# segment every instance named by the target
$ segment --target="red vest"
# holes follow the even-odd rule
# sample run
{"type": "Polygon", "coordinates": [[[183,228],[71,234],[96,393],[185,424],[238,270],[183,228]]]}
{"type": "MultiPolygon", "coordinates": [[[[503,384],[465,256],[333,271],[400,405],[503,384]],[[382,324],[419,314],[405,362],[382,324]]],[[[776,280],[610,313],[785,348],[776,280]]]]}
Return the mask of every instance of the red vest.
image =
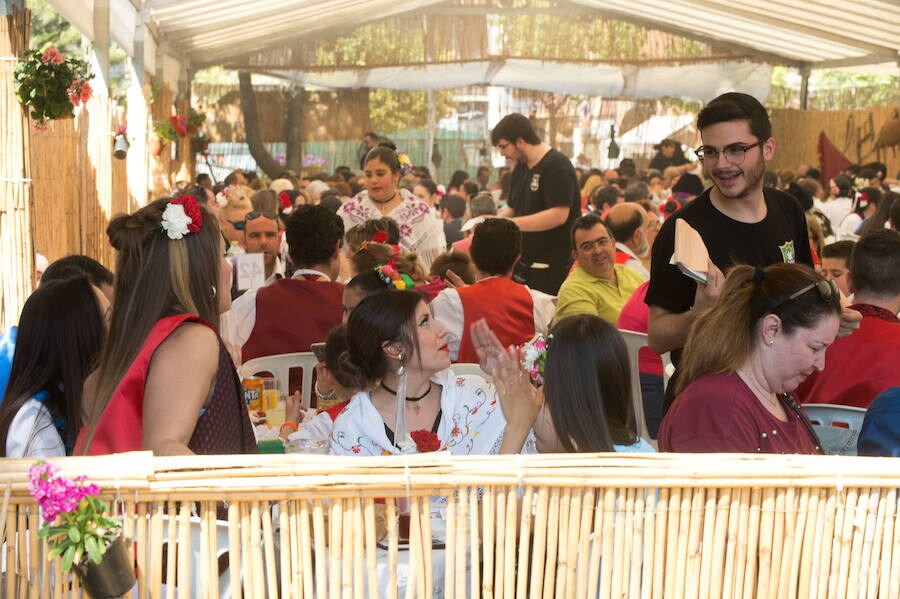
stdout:
{"type": "Polygon", "coordinates": [[[470,337],[470,325],[484,317],[504,346],[521,344],[531,339],[535,333],[533,300],[527,288],[505,277],[493,277],[457,290],[462,304],[464,320],[463,329],[457,361],[461,363],[475,363],[479,361],[470,337]]]}
{"type": "Polygon", "coordinates": [[[632,257],[632,256],[623,251],[619,249],[616,249],[616,264],[625,265],[632,257]]]}
{"type": "Polygon", "coordinates": [[[256,296],[256,321],[252,332],[242,348],[242,362],[258,357],[297,352],[309,352],[311,344],[324,341],[329,331],[340,324],[342,319],[342,295],[344,286],[338,283],[323,281],[311,281],[296,279],[282,279],[260,288],[256,296]]]}

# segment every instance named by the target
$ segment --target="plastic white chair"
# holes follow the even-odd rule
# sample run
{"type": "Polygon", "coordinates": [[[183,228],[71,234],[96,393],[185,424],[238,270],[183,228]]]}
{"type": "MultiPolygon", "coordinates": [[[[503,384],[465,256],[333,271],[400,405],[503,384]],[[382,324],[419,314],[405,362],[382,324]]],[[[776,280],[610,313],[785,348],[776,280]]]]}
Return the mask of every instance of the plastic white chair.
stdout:
{"type": "Polygon", "coordinates": [[[823,450],[827,453],[833,455],[857,455],[857,442],[865,416],[866,410],[858,407],[829,404],[803,404],[802,407],[807,414],[819,438],[823,450]]]}
{"type": "MultiPolygon", "coordinates": [[[[192,597],[200,597],[201,582],[200,578],[201,566],[200,560],[201,546],[201,527],[200,518],[193,516],[190,520],[190,575],[189,588],[185,596],[192,597]]],[[[220,558],[229,551],[228,528],[228,521],[216,520],[216,556],[220,558]]],[[[231,582],[229,568],[234,567],[240,568],[240,563],[232,563],[229,559],[228,568],[219,573],[219,599],[226,599],[231,597],[231,582]]],[[[167,534],[170,516],[166,514],[163,518],[163,545],[168,545],[170,541],[167,534]]],[[[166,572],[162,571],[163,581],[162,590],[165,595],[168,591],[168,586],[166,582],[166,572]]],[[[175,552],[170,549],[167,559],[177,559],[175,552]]],[[[147,546],[147,563],[149,566],[151,547],[147,546]]],[[[137,587],[135,587],[135,597],[137,587]]]]}
{"type": "Polygon", "coordinates": [[[282,392],[287,393],[289,382],[289,373],[292,368],[301,368],[303,373],[301,395],[304,408],[309,408],[311,404],[313,377],[314,369],[318,360],[312,352],[296,352],[255,358],[247,361],[238,368],[238,372],[241,378],[250,377],[266,372],[273,373],[282,392]]]}
{"type": "MultiPolygon", "coordinates": [[[[645,418],[639,371],[639,353],[640,349],[647,346],[647,334],[624,329],[618,329],[625,341],[629,355],[633,408],[638,434],[656,447],[656,443],[649,433],[645,418]]],[[[667,351],[662,357],[664,370],[664,389],[668,382],[672,371],[670,355],[667,351]]]]}

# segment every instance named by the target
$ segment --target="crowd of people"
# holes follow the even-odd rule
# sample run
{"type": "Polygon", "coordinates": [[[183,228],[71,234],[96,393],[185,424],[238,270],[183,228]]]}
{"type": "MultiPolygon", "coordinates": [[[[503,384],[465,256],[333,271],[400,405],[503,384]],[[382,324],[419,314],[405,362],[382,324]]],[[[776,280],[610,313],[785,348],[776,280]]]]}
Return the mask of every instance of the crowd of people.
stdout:
{"type": "Polygon", "coordinates": [[[474,178],[457,170],[444,187],[382,137],[367,133],[358,171],[340,166],[331,176],[285,172],[267,184],[253,173],[234,171],[220,184],[201,174],[194,185],[110,222],[107,232],[117,257],[113,273],[85,256],[68,256],[48,265],[17,326],[0,339],[0,450],[7,456],[85,455],[148,449],[160,455],[255,452],[257,445],[236,367],[249,359],[310,350],[324,341],[324,356],[316,370],[312,412],[303,410],[299,379],[291,379],[282,434],[326,440],[333,455],[388,455],[430,448],[465,454],[655,450],[694,452],[824,453],[801,403],[828,403],[865,407],[898,401],[900,344],[900,203],[883,164],[855,165],[821,183],[817,169],[767,170],[776,148],[766,108],[747,94],[726,93],[709,102],[697,116],[702,146],[687,155],[679,142],[665,138],[646,171],[624,158],[617,169],[574,169],[571,159],[542,140],[528,117],[510,113],[491,132],[492,143],[509,164],[497,173],[480,166],[474,178]],[[696,229],[710,256],[702,280],[687,277],[673,260],[679,219],[696,229]],[[639,362],[641,389],[631,389],[631,366],[621,328],[648,334],[639,362]],[[636,435],[633,398],[642,400],[651,440],[636,435]],[[660,355],[668,351],[677,370],[666,387],[660,355]],[[478,363],[481,371],[455,366],[478,363]]]}

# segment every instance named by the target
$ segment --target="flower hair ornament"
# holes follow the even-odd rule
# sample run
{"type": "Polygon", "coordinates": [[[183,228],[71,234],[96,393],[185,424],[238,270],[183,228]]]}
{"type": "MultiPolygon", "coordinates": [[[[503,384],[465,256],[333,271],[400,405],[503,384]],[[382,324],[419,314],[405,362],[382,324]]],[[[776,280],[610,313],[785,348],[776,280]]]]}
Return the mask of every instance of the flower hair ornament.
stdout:
{"type": "Polygon", "coordinates": [[[228,203],[228,199],[227,195],[229,190],[232,186],[227,186],[215,195],[215,199],[219,207],[222,208],[226,207],[228,203]]]}
{"type": "Polygon", "coordinates": [[[171,200],[167,205],[161,217],[161,227],[171,240],[179,240],[189,233],[199,232],[202,225],[202,215],[197,199],[189,194],[171,200]]]}
{"type": "Polygon", "coordinates": [[[544,385],[544,372],[547,355],[552,335],[546,338],[539,333],[523,346],[521,352],[522,365],[528,374],[533,385],[537,387],[544,385]]]}
{"type": "Polygon", "coordinates": [[[290,195],[287,191],[283,191],[278,194],[278,196],[282,213],[286,214],[290,214],[293,210],[293,203],[292,199],[290,195]]]}
{"type": "Polygon", "coordinates": [[[407,154],[398,150],[394,150],[400,167],[400,172],[401,176],[405,176],[411,173],[413,166],[409,157],[407,154]]]}
{"type": "Polygon", "coordinates": [[[409,275],[397,271],[395,259],[392,259],[389,263],[376,266],[375,271],[388,287],[392,287],[401,290],[407,290],[415,287],[415,283],[409,275]]]}

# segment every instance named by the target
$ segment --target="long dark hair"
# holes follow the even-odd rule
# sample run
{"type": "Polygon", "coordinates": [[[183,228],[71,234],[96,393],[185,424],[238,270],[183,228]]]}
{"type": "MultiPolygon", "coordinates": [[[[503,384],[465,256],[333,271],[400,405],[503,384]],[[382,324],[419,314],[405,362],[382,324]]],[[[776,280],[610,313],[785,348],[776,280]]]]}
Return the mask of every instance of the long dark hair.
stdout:
{"type": "Polygon", "coordinates": [[[552,338],[545,363],[544,384],[545,401],[560,443],[567,452],[613,452],[613,445],[631,445],[639,440],[629,425],[632,411],[632,396],[628,352],[624,340],[613,325],[595,315],[581,314],[563,318],[552,328],[552,338]]]}
{"type": "Polygon", "coordinates": [[[20,317],[15,350],[9,381],[0,410],[0,455],[6,457],[6,446],[10,427],[14,418],[23,405],[33,396],[42,391],[50,395],[43,403],[53,418],[65,426],[61,435],[67,454],[71,454],[77,436],[81,428],[83,387],[86,376],[95,367],[101,351],[105,334],[104,322],[93,287],[87,277],[81,276],[43,283],[27,300],[20,317]]]}
{"type": "Polygon", "coordinates": [[[399,342],[410,356],[418,356],[419,350],[414,320],[416,309],[423,297],[417,292],[404,290],[385,293],[377,293],[364,299],[352,312],[347,323],[347,351],[342,353],[336,364],[335,378],[353,384],[345,386],[366,390],[386,374],[390,363],[382,348],[385,343],[399,342]]]}
{"type": "Polygon", "coordinates": [[[202,224],[200,230],[177,240],[169,239],[161,224],[162,215],[170,200],[163,198],[152,202],[131,215],[121,215],[113,219],[107,229],[111,245],[117,250],[114,293],[109,339],[100,360],[96,396],[92,402],[88,420],[88,433],[84,447],[86,452],[97,424],[111,397],[139,352],[151,330],[161,318],[177,314],[194,314],[204,319],[217,329],[219,324],[217,293],[228,293],[227,289],[217,289],[221,253],[219,227],[216,218],[201,205],[202,224]]]}

